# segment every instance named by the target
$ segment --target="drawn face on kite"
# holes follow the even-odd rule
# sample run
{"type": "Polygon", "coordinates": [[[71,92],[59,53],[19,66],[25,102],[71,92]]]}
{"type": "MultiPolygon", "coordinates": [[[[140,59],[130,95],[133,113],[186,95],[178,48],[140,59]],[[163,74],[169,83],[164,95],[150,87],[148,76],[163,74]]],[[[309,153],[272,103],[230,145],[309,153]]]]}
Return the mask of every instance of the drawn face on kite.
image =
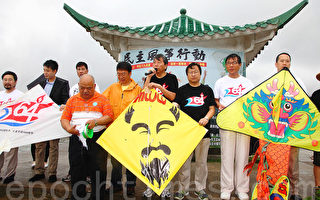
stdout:
{"type": "Polygon", "coordinates": [[[274,142],[279,142],[283,143],[287,142],[289,137],[294,138],[305,138],[301,135],[306,134],[311,134],[315,131],[309,130],[316,125],[312,123],[313,114],[308,114],[309,110],[309,104],[304,104],[304,99],[296,99],[296,96],[300,93],[299,89],[295,89],[295,86],[293,82],[290,82],[290,86],[288,90],[284,89],[282,90],[277,87],[278,80],[274,78],[272,84],[267,84],[267,88],[271,94],[267,94],[262,90],[260,91],[260,95],[256,92],[252,100],[247,100],[248,106],[248,112],[244,114],[249,121],[254,123],[253,128],[259,129],[264,132],[264,137],[274,142]],[[280,91],[284,95],[281,95],[279,101],[272,101],[280,91]],[[279,112],[275,113],[278,108],[279,112]]]}
{"type": "Polygon", "coordinates": [[[148,179],[150,183],[160,188],[164,181],[167,180],[170,172],[170,158],[172,153],[170,148],[174,140],[174,135],[172,131],[175,125],[178,121],[180,117],[180,113],[178,109],[174,106],[169,109],[163,111],[155,116],[150,114],[150,109],[152,109],[152,104],[149,108],[148,106],[140,107],[136,111],[135,108],[139,106],[137,105],[128,108],[125,115],[125,121],[129,126],[134,136],[136,141],[143,141],[138,144],[142,146],[136,146],[134,151],[138,151],[141,156],[140,159],[141,171],[142,175],[148,179]]]}

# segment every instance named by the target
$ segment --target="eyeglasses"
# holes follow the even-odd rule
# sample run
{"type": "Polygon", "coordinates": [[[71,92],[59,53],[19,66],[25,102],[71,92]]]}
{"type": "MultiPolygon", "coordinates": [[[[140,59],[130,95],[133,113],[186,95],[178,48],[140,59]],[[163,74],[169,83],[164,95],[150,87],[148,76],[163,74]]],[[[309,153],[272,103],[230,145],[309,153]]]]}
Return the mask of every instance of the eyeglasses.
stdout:
{"type": "Polygon", "coordinates": [[[234,62],[226,62],[227,65],[233,65],[231,64],[235,65],[239,63],[236,61],[232,61],[234,62]]]}
{"type": "Polygon", "coordinates": [[[117,73],[117,76],[120,77],[126,76],[128,73],[126,72],[122,72],[124,73],[117,73]]]}
{"type": "Polygon", "coordinates": [[[192,72],[188,72],[189,75],[196,75],[200,73],[199,71],[196,71],[192,72]]]}

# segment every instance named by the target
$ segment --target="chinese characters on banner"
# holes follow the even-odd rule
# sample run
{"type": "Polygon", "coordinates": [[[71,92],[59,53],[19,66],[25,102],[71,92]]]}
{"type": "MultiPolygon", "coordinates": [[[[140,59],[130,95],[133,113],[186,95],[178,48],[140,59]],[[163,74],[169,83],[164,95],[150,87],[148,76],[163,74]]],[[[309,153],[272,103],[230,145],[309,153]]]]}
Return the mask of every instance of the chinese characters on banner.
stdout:
{"type": "MultiPolygon", "coordinates": [[[[202,72],[201,83],[206,84],[213,88],[215,81],[226,74],[226,70],[222,63],[225,57],[232,53],[237,53],[243,58],[244,53],[240,52],[233,52],[235,51],[199,47],[161,47],[157,48],[138,50],[127,51],[121,52],[121,60],[128,62],[132,65],[133,69],[132,77],[141,87],[144,82],[144,73],[148,71],[153,65],[153,60],[156,54],[162,54],[167,57],[169,63],[168,64],[167,72],[175,74],[177,77],[179,82],[179,86],[185,85],[188,81],[186,76],[185,71],[186,66],[192,62],[198,62],[202,68],[202,72]]],[[[244,74],[245,65],[243,62],[243,68],[241,69],[241,73],[244,74]]]]}
{"type": "MultiPolygon", "coordinates": [[[[168,64],[167,72],[175,74],[178,78],[179,86],[185,85],[188,81],[185,71],[186,66],[192,62],[198,62],[202,68],[202,72],[201,83],[206,84],[213,88],[216,80],[217,80],[221,77],[226,75],[226,71],[222,61],[230,54],[233,53],[237,53],[244,61],[244,53],[227,50],[216,49],[212,48],[195,47],[185,46],[181,46],[179,47],[162,47],[147,49],[127,51],[121,52],[121,61],[125,61],[130,63],[133,67],[132,78],[141,86],[143,86],[145,75],[144,75],[153,65],[153,60],[156,54],[162,54],[167,57],[169,63],[168,64]]],[[[211,146],[219,147],[220,143],[220,139],[218,136],[218,128],[216,125],[214,118],[211,122],[211,146]]],[[[245,75],[245,63],[242,63],[242,68],[240,71],[241,74],[245,75]]]]}

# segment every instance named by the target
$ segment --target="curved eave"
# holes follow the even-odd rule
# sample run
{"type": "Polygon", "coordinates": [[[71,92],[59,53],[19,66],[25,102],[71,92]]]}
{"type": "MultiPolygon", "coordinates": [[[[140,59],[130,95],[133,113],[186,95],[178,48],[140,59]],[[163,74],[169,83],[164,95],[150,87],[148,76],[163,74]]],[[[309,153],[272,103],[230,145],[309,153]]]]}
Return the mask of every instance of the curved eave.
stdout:
{"type": "Polygon", "coordinates": [[[304,0],[298,4],[291,9],[286,12],[282,14],[277,17],[271,19],[269,20],[274,20],[278,21],[278,29],[280,29],[284,27],[284,25],[285,25],[293,18],[308,4],[308,0],[304,0]]]}
{"type": "Polygon", "coordinates": [[[90,19],[80,14],[74,10],[69,6],[66,4],[64,4],[64,10],[75,20],[83,27],[88,31],[90,31],[90,29],[100,23],[98,22],[90,19]]]}
{"type": "MultiPolygon", "coordinates": [[[[274,18],[270,19],[271,20],[279,21],[278,22],[278,30],[281,29],[292,19],[308,4],[308,0],[304,0],[297,5],[291,9],[284,13],[274,18]]],[[[247,62],[247,66],[254,61],[254,60],[263,50],[265,48],[263,47],[268,45],[269,41],[271,41],[273,38],[267,42],[266,43],[256,54],[252,59],[251,58],[248,64],[247,62]]],[[[277,30],[275,33],[276,36],[277,32],[277,30]]]]}

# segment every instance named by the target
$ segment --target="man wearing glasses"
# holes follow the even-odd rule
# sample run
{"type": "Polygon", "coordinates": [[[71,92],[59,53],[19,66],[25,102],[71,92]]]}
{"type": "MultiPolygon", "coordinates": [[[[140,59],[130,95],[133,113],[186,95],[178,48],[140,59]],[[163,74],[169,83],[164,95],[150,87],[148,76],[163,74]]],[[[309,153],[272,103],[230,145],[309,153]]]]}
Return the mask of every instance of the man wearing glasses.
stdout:
{"type": "MultiPolygon", "coordinates": [[[[221,147],[221,192],[220,199],[229,200],[232,192],[235,188],[236,193],[240,200],[248,200],[249,198],[248,194],[249,190],[249,178],[243,170],[248,161],[250,142],[250,137],[246,135],[230,131],[220,129],[221,147]]],[[[249,80],[238,73],[241,67],[241,58],[236,54],[231,54],[226,59],[226,68],[229,74],[216,81],[214,89],[215,99],[218,108],[220,111],[247,92],[253,88],[253,83],[249,80]]]]}
{"type": "MultiPolygon", "coordinates": [[[[210,124],[209,121],[213,116],[215,112],[215,106],[214,95],[212,89],[208,86],[200,83],[201,73],[202,71],[200,65],[197,63],[192,63],[187,66],[186,70],[186,74],[188,79],[188,83],[178,89],[176,97],[173,104],[180,107],[181,110],[187,114],[193,119],[198,122],[200,126],[203,126],[209,130],[210,124]]],[[[206,183],[208,174],[207,161],[208,152],[210,144],[210,135],[209,131],[208,131],[204,137],[197,146],[194,152],[195,154],[195,181],[194,179],[195,187],[195,193],[200,200],[207,200],[208,196],[205,191],[206,187],[206,183]]],[[[175,193],[174,198],[180,200],[184,199],[189,193],[190,180],[191,176],[191,161],[193,156],[193,152],[186,161],[179,171],[177,175],[179,183],[179,191],[175,193]]]]}
{"type": "MultiPolygon", "coordinates": [[[[130,63],[126,62],[119,62],[116,68],[118,81],[107,88],[102,94],[107,97],[111,104],[115,120],[122,112],[135,98],[141,91],[141,87],[131,78],[132,71],[132,67],[130,63]]],[[[111,182],[113,186],[113,192],[117,192],[122,190],[122,184],[121,180],[122,176],[122,165],[116,159],[112,157],[111,160],[113,168],[112,173],[111,182]]],[[[127,192],[127,196],[130,198],[134,197],[135,193],[136,178],[134,174],[133,174],[128,170],[126,170],[127,184],[126,182],[127,192]]],[[[106,192],[111,192],[110,187],[106,192]]]]}

